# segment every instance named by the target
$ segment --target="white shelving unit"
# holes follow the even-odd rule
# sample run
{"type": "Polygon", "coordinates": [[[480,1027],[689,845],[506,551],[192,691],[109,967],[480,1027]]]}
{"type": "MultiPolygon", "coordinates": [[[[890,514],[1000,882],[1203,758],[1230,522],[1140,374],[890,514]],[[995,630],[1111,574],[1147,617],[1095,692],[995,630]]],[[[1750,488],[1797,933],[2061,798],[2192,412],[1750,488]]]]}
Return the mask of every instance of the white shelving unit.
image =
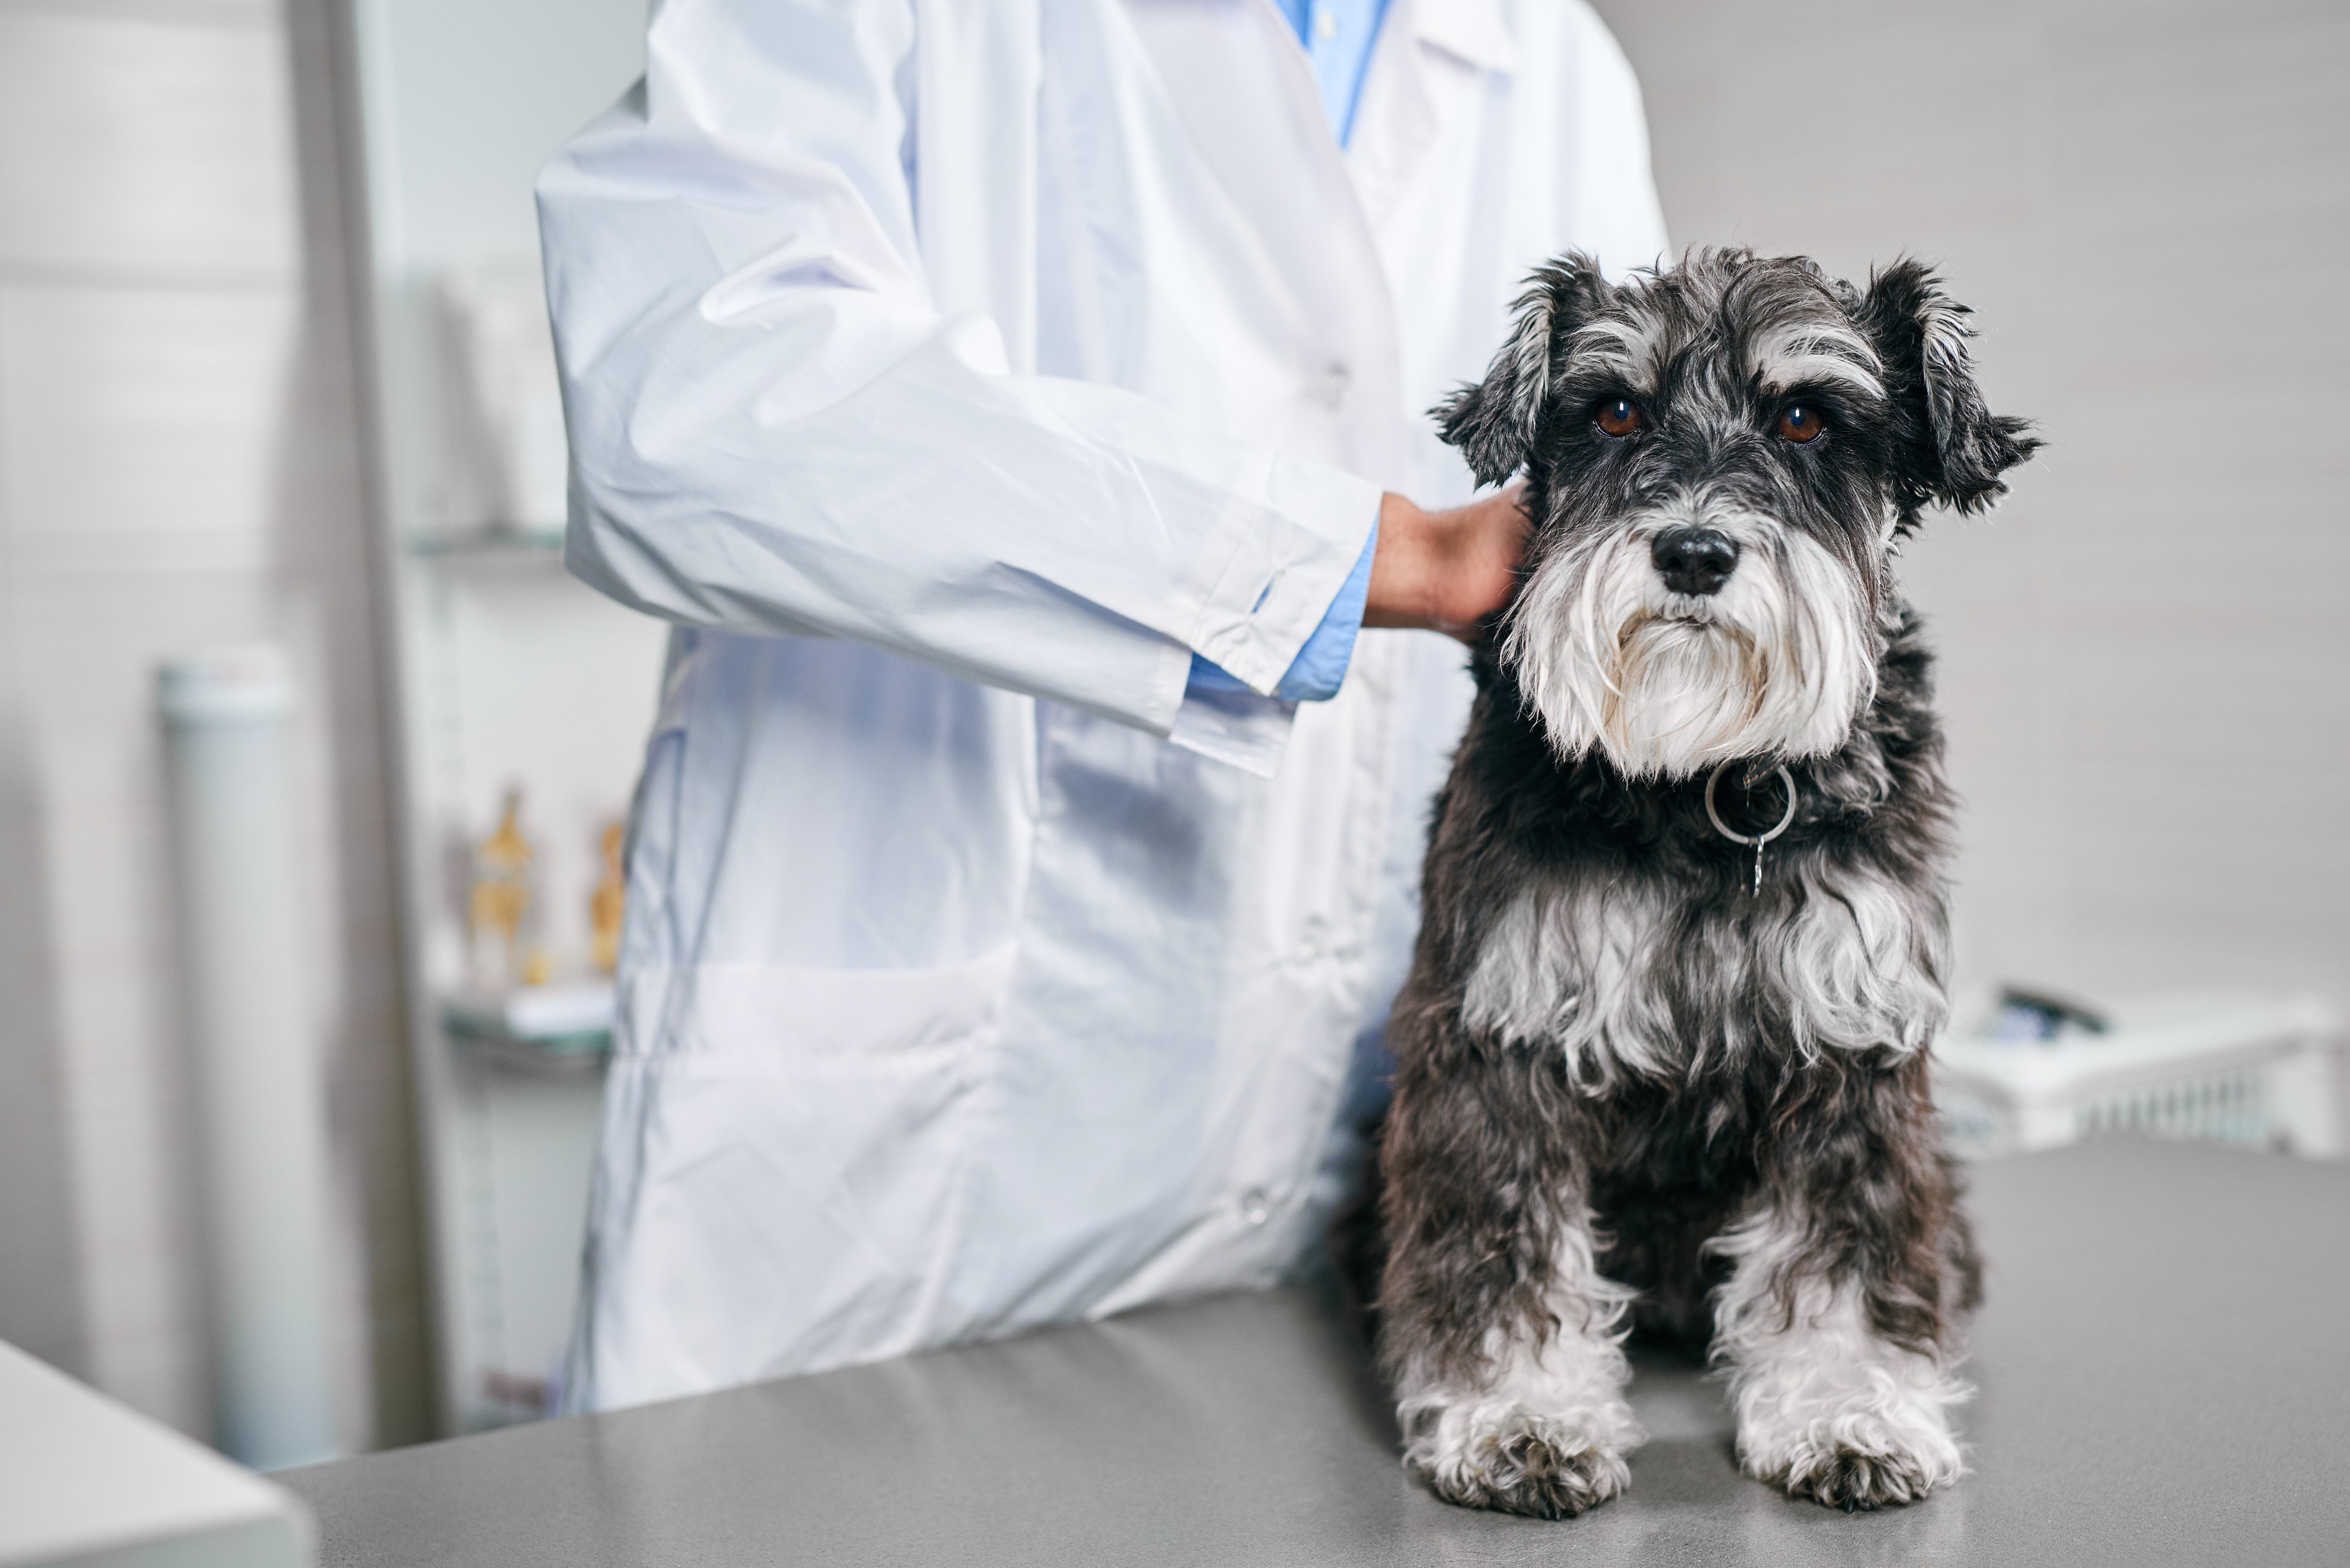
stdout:
{"type": "Polygon", "coordinates": [[[349,0],[347,60],[359,106],[368,354],[390,660],[399,678],[398,732],[411,1033],[432,1224],[442,1427],[472,1431],[541,1414],[567,1336],[601,1098],[602,1035],[575,1023],[551,1036],[499,1026],[468,959],[469,848],[493,832],[507,789],[523,791],[523,826],[538,852],[535,939],[559,979],[577,981],[589,968],[588,897],[600,874],[599,834],[625,812],[657,696],[664,628],[601,599],[562,570],[560,426],[540,293],[532,182],[544,159],[641,72],[645,0],[349,0]]]}

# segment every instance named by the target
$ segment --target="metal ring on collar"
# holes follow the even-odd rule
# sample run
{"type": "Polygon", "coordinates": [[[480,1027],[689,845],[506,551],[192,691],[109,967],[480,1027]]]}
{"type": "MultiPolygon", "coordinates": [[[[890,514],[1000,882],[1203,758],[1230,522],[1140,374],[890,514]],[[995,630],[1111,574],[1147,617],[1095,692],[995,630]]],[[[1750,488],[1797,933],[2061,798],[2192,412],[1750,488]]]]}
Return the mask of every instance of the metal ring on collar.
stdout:
{"type": "Polygon", "coordinates": [[[1708,815],[1718,833],[1735,843],[1760,848],[1783,834],[1791,825],[1796,811],[1797,800],[1796,787],[1790,770],[1783,764],[1774,769],[1786,792],[1787,802],[1784,814],[1776,826],[1758,836],[1751,836],[1735,832],[1726,824],[1718,808],[1715,793],[1720,780],[1731,763],[1724,763],[1717,767],[1709,778],[1705,792],[1704,802],[1708,815]]]}

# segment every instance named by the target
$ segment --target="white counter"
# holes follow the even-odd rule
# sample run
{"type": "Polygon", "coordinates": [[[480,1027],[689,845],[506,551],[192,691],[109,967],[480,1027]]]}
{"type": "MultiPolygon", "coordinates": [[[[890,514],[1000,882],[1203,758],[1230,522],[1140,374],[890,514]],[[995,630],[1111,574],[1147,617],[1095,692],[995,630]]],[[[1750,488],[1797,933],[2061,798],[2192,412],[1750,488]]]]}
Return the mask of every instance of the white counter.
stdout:
{"type": "Polygon", "coordinates": [[[307,1512],[293,1496],[195,1442],[88,1388],[10,1345],[0,1344],[0,1568],[70,1563],[75,1568],[299,1568],[312,1561],[313,1532],[307,1512]]]}

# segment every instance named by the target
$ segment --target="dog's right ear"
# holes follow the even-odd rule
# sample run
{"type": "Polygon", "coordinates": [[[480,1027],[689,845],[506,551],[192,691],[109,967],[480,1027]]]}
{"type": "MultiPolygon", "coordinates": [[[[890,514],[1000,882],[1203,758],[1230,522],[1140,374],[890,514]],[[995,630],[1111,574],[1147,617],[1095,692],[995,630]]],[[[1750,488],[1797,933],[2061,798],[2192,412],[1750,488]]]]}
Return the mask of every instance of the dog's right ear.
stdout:
{"type": "Polygon", "coordinates": [[[1548,396],[1556,349],[1587,309],[1587,296],[1600,275],[1593,260],[1572,251],[1535,271],[1515,306],[1515,323],[1509,339],[1497,353],[1483,380],[1462,388],[1433,410],[1443,440],[1461,449],[1480,485],[1501,484],[1527,462],[1548,396]]]}

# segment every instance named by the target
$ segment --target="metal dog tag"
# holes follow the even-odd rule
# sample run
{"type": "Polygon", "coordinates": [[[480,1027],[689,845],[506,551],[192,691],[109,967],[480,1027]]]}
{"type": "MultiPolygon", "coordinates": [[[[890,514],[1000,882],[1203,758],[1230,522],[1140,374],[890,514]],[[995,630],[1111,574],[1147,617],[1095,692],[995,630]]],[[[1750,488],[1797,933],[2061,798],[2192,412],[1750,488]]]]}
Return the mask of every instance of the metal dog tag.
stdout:
{"type": "Polygon", "coordinates": [[[1753,846],[1755,853],[1753,878],[1749,897],[1760,895],[1764,849],[1768,843],[1783,834],[1792,823],[1796,811],[1797,796],[1795,784],[1788,768],[1782,764],[1775,771],[1786,792],[1786,807],[1777,825],[1759,836],[1747,836],[1734,831],[1720,814],[1716,795],[1719,782],[1732,763],[1725,763],[1717,767],[1709,778],[1703,800],[1710,820],[1718,833],[1736,843],[1753,846]]]}

